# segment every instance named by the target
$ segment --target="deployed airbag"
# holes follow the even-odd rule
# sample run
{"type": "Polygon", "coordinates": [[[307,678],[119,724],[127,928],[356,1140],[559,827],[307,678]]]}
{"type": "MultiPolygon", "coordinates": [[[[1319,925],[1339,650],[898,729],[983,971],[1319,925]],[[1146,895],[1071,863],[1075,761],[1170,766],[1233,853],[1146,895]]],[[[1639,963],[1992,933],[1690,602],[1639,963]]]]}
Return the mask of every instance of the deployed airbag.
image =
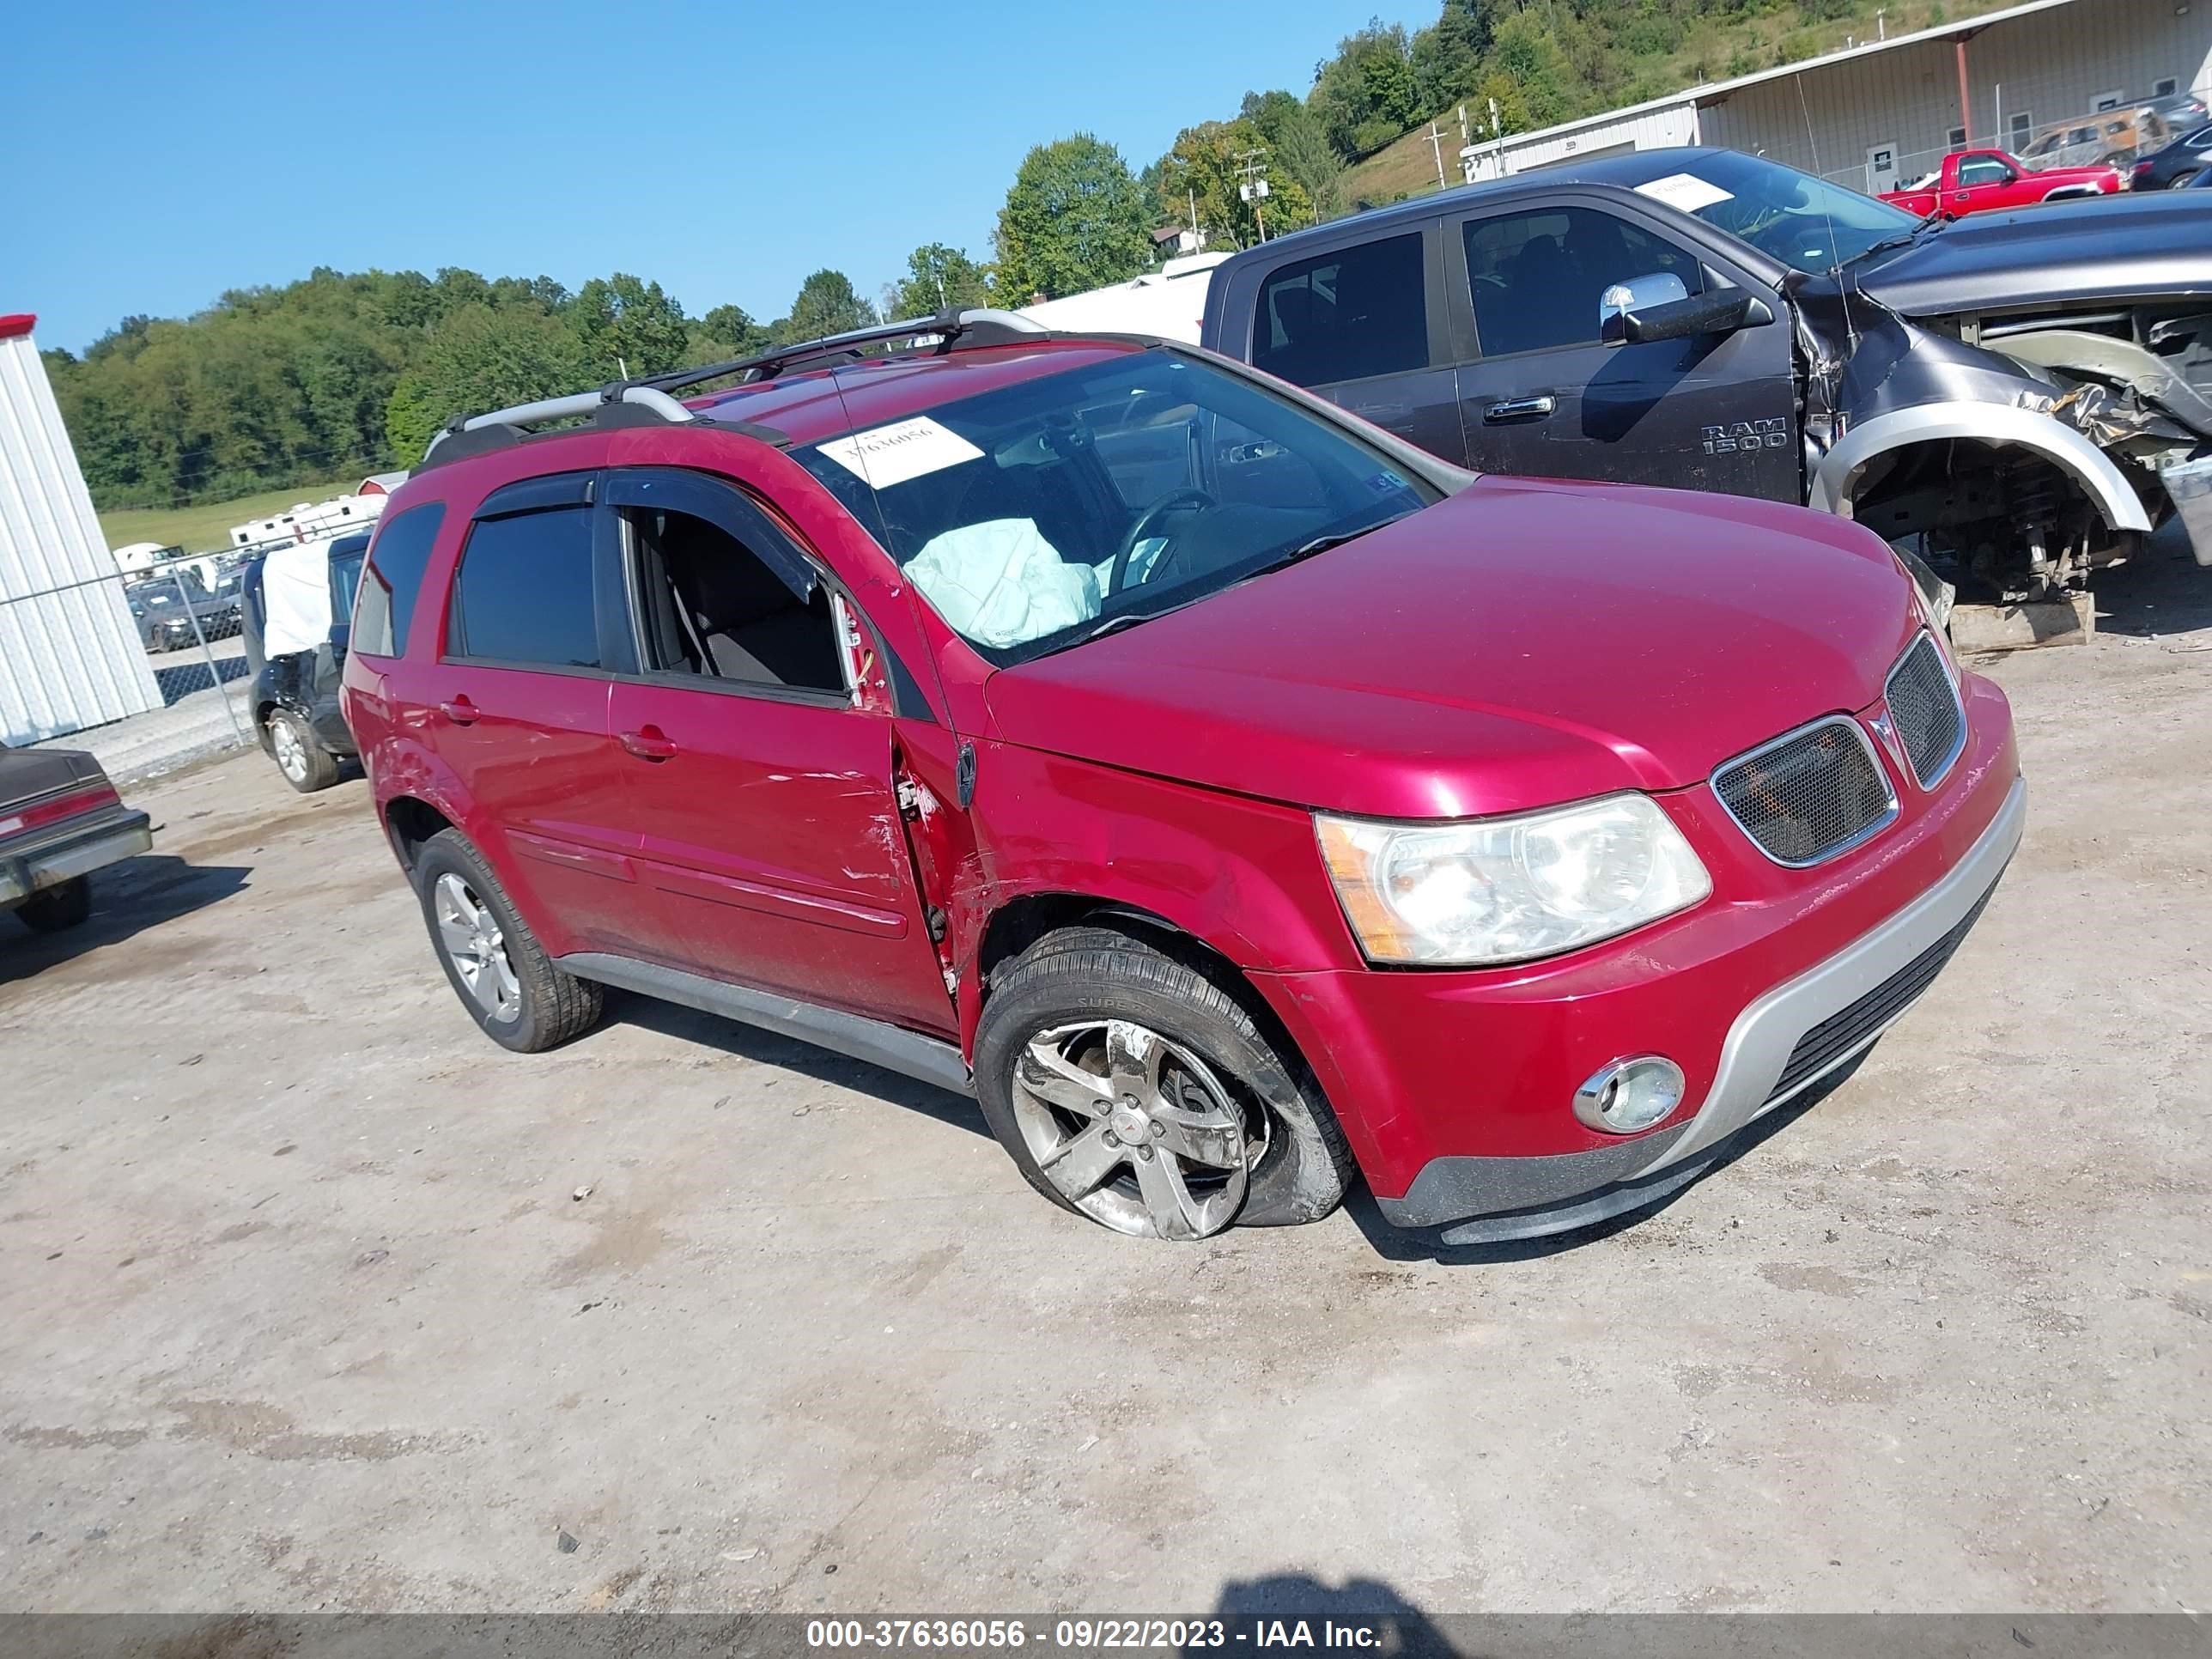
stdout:
{"type": "Polygon", "coordinates": [[[1006,647],[1036,640],[1097,617],[1101,608],[1100,580],[1091,567],[1066,562],[1030,519],[992,520],[945,532],[928,541],[906,568],[907,574],[949,625],[971,641],[992,647],[1006,647]]]}

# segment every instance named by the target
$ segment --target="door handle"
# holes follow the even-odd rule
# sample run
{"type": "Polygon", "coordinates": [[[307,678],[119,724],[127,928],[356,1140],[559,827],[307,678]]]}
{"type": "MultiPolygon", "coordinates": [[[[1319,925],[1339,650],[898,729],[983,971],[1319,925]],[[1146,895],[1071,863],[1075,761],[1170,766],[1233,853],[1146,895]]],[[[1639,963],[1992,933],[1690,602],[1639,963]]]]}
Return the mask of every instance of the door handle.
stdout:
{"type": "Polygon", "coordinates": [[[648,724],[635,731],[624,732],[618,735],[618,741],[628,752],[642,759],[658,762],[672,757],[678,751],[676,744],[655,726],[648,724]]]}
{"type": "Polygon", "coordinates": [[[1550,394],[1505,400],[1492,403],[1482,414],[1485,423],[1494,424],[1515,420],[1540,418],[1551,415],[1556,409],[1556,398],[1550,394]]]}
{"type": "Polygon", "coordinates": [[[441,714],[454,725],[466,726],[471,724],[478,719],[479,712],[465,694],[453,699],[443,702],[439,705],[441,714]]]}

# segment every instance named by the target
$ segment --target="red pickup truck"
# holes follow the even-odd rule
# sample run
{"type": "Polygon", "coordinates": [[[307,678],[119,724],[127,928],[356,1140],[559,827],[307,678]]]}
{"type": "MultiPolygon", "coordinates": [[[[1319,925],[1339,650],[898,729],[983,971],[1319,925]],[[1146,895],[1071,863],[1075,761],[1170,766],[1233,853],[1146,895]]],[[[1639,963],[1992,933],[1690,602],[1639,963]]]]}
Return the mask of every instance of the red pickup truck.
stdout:
{"type": "Polygon", "coordinates": [[[2055,167],[2037,173],[2003,150],[1984,149],[1955,152],[1946,156],[1940,169],[1905,188],[1882,193],[1880,199],[1924,217],[1959,217],[1974,212],[2020,207],[2057,199],[2113,193],[2124,187],[2120,172],[2110,167],[2055,167]]]}

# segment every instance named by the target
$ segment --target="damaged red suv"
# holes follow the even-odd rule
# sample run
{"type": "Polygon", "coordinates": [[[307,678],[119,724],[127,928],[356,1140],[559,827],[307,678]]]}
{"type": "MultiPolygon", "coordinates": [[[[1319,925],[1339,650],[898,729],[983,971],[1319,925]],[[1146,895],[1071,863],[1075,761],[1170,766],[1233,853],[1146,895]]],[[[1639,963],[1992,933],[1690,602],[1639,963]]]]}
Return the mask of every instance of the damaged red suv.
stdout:
{"type": "Polygon", "coordinates": [[[1168,343],[1049,335],[1003,313],[969,312],[454,422],[387,507],[370,553],[344,670],[344,702],[386,827],[461,1003],[498,1043],[535,1051],[586,1030],[611,985],[715,1011],[972,1093],[1019,1170],[1046,1198],[1125,1234],[1176,1239],[1320,1218],[1362,1176],[1390,1221],[1474,1243],[1554,1233],[1653,1203],[1724,1157],[1731,1137],[1861,1054],[1935,977],[1981,910],[2021,836],[2025,797],[2003,696],[1957,665],[1892,550],[1865,530],[1796,508],[1712,495],[1474,477],[1237,362],[1168,343]]]}

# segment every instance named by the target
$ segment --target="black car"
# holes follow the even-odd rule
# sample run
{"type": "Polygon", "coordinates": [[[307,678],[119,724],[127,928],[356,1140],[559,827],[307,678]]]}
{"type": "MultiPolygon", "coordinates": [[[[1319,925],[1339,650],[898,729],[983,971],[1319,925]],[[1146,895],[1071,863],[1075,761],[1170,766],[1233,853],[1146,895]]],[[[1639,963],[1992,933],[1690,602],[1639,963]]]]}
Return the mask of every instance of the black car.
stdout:
{"type": "Polygon", "coordinates": [[[1206,345],[1310,388],[1448,459],[1480,470],[1662,484],[1796,501],[1856,518],[1895,542],[1913,538],[1977,598],[2058,598],[2094,565],[2124,556],[2179,503],[2201,562],[2212,558],[2212,202],[2188,194],[2121,195],[1930,222],[1760,157],[1692,147],[1594,159],[1414,200],[1284,237],[1237,254],[1213,271],[1201,335],[1206,345]]]}
{"type": "Polygon", "coordinates": [[[125,597],[143,647],[150,653],[164,653],[207,640],[226,637],[240,631],[241,608],[237,592],[209,591],[196,568],[182,568],[145,578],[125,587],[125,597]]]}
{"type": "Polygon", "coordinates": [[[338,703],[339,678],[347,650],[353,602],[371,535],[362,532],[296,546],[281,547],[249,562],[243,575],[244,646],[252,678],[251,701],[262,746],[293,787],[304,793],[326,788],[337,781],[340,763],[357,753],[338,703]]]}
{"type": "Polygon", "coordinates": [[[2136,191],[2160,190],[2181,187],[2195,183],[2212,165],[2212,123],[2207,123],[2180,136],[2163,148],[2135,161],[2130,171],[2130,186],[2136,191]]]}

